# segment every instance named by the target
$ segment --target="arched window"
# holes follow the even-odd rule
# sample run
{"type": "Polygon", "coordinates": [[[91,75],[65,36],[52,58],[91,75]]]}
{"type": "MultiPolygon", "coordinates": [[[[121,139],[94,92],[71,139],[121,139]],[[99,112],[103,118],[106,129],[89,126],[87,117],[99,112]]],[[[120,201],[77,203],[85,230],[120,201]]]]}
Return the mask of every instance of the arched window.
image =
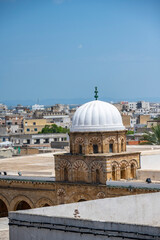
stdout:
{"type": "Polygon", "coordinates": [[[82,202],[87,201],[85,199],[81,199],[77,202],[82,202]]]}
{"type": "Polygon", "coordinates": [[[68,181],[68,171],[66,167],[64,169],[64,181],[68,181]]]}
{"type": "Polygon", "coordinates": [[[1,199],[0,202],[0,217],[7,217],[8,215],[8,210],[6,205],[1,199]]]}
{"type": "Polygon", "coordinates": [[[79,145],[79,154],[82,154],[82,145],[79,145]]]}
{"type": "Polygon", "coordinates": [[[51,205],[48,205],[47,203],[43,205],[43,207],[47,207],[51,205]]]}
{"type": "Polygon", "coordinates": [[[99,169],[96,169],[96,183],[100,183],[100,173],[99,169]]]}
{"type": "Polygon", "coordinates": [[[122,179],[126,179],[126,165],[124,164],[123,163],[120,169],[120,178],[122,179]]]}
{"type": "Polygon", "coordinates": [[[98,153],[98,145],[97,144],[93,144],[93,153],[98,153]]]}
{"type": "Polygon", "coordinates": [[[79,166],[77,169],[77,182],[84,182],[85,180],[85,174],[84,170],[82,166],[79,166]]]}
{"type": "Polygon", "coordinates": [[[109,146],[109,152],[112,153],[113,151],[113,143],[110,143],[109,146]]]}
{"type": "Polygon", "coordinates": [[[116,167],[114,166],[112,166],[112,180],[114,180],[115,182],[116,178],[116,167]]]}
{"type": "Polygon", "coordinates": [[[130,168],[131,172],[131,178],[135,178],[136,176],[136,171],[135,164],[133,162],[131,165],[131,170],[130,168]]]}
{"type": "Polygon", "coordinates": [[[16,208],[16,210],[22,210],[31,209],[30,205],[26,202],[24,201],[20,201],[22,202],[19,202],[16,208]]]}
{"type": "Polygon", "coordinates": [[[109,142],[109,152],[112,153],[113,152],[114,142],[115,141],[111,140],[109,142]]]}

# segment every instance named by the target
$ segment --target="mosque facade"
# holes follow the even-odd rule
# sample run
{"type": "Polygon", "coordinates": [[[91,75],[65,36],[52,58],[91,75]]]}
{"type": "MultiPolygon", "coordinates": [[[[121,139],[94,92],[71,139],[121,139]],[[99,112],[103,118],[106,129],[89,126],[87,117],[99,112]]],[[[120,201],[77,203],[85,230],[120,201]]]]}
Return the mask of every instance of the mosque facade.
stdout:
{"type": "Polygon", "coordinates": [[[126,130],[123,125],[121,116],[116,107],[109,103],[97,100],[95,100],[85,104],[78,108],[73,117],[72,125],[70,133],[70,154],[63,154],[55,156],[55,165],[56,181],[66,182],[91,183],[104,184],[110,180],[132,179],[136,178],[136,170],[140,168],[140,153],[136,152],[132,153],[126,152],[126,130]]]}

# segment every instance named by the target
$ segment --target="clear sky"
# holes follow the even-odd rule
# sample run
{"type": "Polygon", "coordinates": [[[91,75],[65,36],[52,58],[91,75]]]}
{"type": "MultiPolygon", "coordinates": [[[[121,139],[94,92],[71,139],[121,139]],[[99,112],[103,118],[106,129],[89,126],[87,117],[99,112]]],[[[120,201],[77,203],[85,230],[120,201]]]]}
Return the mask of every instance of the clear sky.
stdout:
{"type": "Polygon", "coordinates": [[[7,100],[32,100],[36,102],[38,97],[42,104],[44,99],[74,99],[86,98],[93,99],[93,94],[94,86],[98,86],[100,99],[140,99],[144,99],[160,97],[160,0],[0,0],[0,102],[4,102],[7,100]]]}

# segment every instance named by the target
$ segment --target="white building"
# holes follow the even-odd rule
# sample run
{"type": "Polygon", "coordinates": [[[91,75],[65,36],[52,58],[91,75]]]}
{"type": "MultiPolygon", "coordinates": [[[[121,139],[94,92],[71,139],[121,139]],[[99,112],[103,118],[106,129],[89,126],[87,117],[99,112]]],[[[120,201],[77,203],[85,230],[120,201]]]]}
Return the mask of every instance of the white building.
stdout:
{"type": "Polygon", "coordinates": [[[44,110],[44,105],[40,105],[37,104],[33,105],[32,104],[32,109],[33,111],[40,110],[44,110]]]}
{"type": "Polygon", "coordinates": [[[71,120],[69,115],[63,114],[53,114],[49,115],[44,115],[43,118],[48,120],[48,122],[55,124],[58,126],[60,126],[64,128],[70,128],[71,124],[71,120]]]}
{"type": "Polygon", "coordinates": [[[143,101],[139,101],[138,103],[137,101],[137,108],[139,109],[150,110],[150,103],[148,102],[143,101]]]}
{"type": "Polygon", "coordinates": [[[135,102],[128,102],[128,106],[129,110],[133,110],[133,111],[137,109],[137,103],[135,102]]]}

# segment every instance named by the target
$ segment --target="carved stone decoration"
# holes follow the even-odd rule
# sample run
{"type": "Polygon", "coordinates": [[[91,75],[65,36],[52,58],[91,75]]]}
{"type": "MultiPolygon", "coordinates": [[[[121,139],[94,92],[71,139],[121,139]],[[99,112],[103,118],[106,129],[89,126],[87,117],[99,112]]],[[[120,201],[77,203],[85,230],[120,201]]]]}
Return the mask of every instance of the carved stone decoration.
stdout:
{"type": "Polygon", "coordinates": [[[88,182],[88,167],[86,163],[82,160],[78,160],[74,163],[73,168],[73,181],[78,182],[88,182]]]}
{"type": "Polygon", "coordinates": [[[106,197],[104,192],[100,192],[96,195],[97,199],[102,199],[106,197]]]}
{"type": "Polygon", "coordinates": [[[58,204],[64,204],[65,202],[66,193],[64,189],[63,188],[59,188],[61,189],[58,189],[57,194],[57,198],[58,204]]]}
{"type": "Polygon", "coordinates": [[[92,162],[90,166],[91,176],[91,181],[94,183],[99,183],[97,184],[101,183],[104,183],[105,185],[105,178],[103,165],[99,162],[97,161],[93,161],[95,162],[92,162]]]}
{"type": "Polygon", "coordinates": [[[68,170],[71,170],[71,163],[69,161],[65,160],[61,160],[61,162],[60,160],[57,166],[56,165],[56,170],[61,170],[61,169],[66,167],[68,170]]]}
{"type": "Polygon", "coordinates": [[[96,169],[98,169],[102,172],[103,172],[103,168],[102,164],[97,161],[95,161],[91,163],[90,168],[93,173],[94,171],[95,173],[96,169]]]}
{"type": "Polygon", "coordinates": [[[116,166],[117,170],[119,167],[119,163],[117,161],[113,161],[112,164],[112,166],[116,166]]]}
{"type": "Polygon", "coordinates": [[[125,144],[126,140],[124,136],[120,136],[118,139],[118,143],[121,144],[122,139],[124,144],[125,144]]]}
{"type": "Polygon", "coordinates": [[[56,177],[57,181],[70,181],[72,180],[72,176],[71,171],[72,173],[72,167],[70,162],[66,160],[61,160],[57,163],[59,164],[56,164],[56,177]],[[68,176],[65,176],[66,175],[68,176]],[[65,179],[66,178],[68,179],[65,179]]]}
{"type": "Polygon", "coordinates": [[[120,160],[119,167],[122,167],[120,166],[125,165],[127,168],[129,166],[128,161],[124,160],[122,160],[121,162],[120,160]]]}
{"type": "Polygon", "coordinates": [[[106,143],[110,143],[108,142],[113,141],[113,143],[117,143],[116,138],[117,137],[113,137],[111,136],[106,139],[106,143]]]}
{"type": "Polygon", "coordinates": [[[79,144],[84,145],[84,141],[83,138],[79,137],[78,136],[75,140],[75,144],[79,144]]]}
{"type": "Polygon", "coordinates": [[[129,161],[130,175],[131,180],[132,179],[136,178],[136,172],[138,165],[136,160],[134,159],[133,159],[129,161]]]}
{"type": "Polygon", "coordinates": [[[61,189],[58,189],[57,194],[58,197],[65,196],[66,196],[66,193],[64,189],[63,188],[59,188],[61,189]]]}
{"type": "Polygon", "coordinates": [[[135,164],[136,168],[138,167],[138,164],[136,160],[134,159],[133,159],[129,161],[129,166],[132,166],[130,165],[135,164]]]}
{"type": "Polygon", "coordinates": [[[36,203],[36,206],[37,208],[42,207],[49,206],[53,206],[54,204],[50,199],[46,198],[42,197],[44,198],[39,199],[36,203]]]}
{"type": "Polygon", "coordinates": [[[95,143],[100,144],[101,144],[101,139],[98,137],[93,137],[89,139],[89,144],[91,144],[91,145],[95,143]]]}
{"type": "Polygon", "coordinates": [[[76,169],[81,168],[86,172],[88,171],[88,167],[86,163],[82,160],[78,160],[74,163],[73,168],[73,170],[78,170],[76,169]]]}

